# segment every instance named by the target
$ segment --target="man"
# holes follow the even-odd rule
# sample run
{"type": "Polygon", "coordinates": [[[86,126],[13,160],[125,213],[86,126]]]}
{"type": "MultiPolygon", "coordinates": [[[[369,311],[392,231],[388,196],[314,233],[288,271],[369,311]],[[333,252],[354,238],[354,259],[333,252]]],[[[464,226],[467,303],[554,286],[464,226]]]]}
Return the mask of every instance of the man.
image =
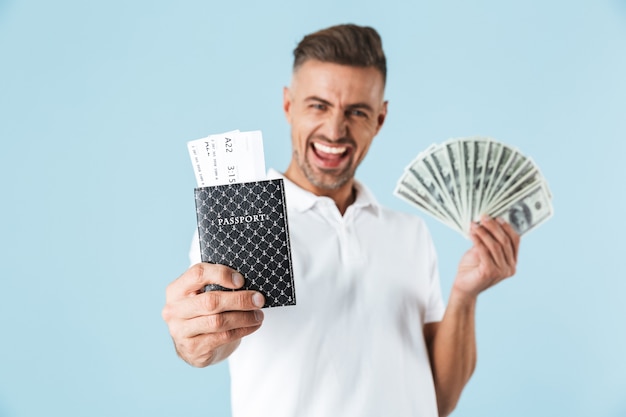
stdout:
{"type": "MultiPolygon", "coordinates": [[[[284,112],[292,129],[293,158],[284,174],[298,305],[261,310],[263,295],[250,291],[201,293],[206,284],[217,284],[230,288],[242,287],[244,277],[225,266],[197,263],[169,286],[163,314],[180,357],[194,366],[208,366],[229,357],[233,416],[425,416],[448,415],[453,409],[476,364],[474,313],[478,294],[515,272],[519,237],[507,223],[485,217],[471,228],[472,248],[462,257],[445,312],[441,298],[435,253],[424,223],[415,216],[391,211],[379,205],[368,190],[354,179],[355,172],[387,116],[387,103],[384,99],[386,63],[379,35],[371,28],[341,24],[304,37],[294,52],[295,58],[291,86],[284,89],[284,112]]],[[[271,176],[282,176],[273,170],[271,176]]]]}
{"type": "Polygon", "coordinates": [[[530,208],[523,202],[515,204],[510,210],[509,208],[508,214],[510,222],[514,229],[517,233],[522,234],[528,229],[532,223],[532,216],[530,208]]]}

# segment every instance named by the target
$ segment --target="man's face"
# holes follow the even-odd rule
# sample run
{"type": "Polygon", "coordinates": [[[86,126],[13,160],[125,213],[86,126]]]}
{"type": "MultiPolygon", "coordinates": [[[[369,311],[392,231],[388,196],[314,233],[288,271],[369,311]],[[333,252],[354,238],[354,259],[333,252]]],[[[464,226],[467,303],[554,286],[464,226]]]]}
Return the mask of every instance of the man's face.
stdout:
{"type": "Polygon", "coordinates": [[[383,101],[384,89],[383,77],[379,71],[373,67],[361,68],[310,60],[304,63],[293,75],[291,87],[284,89],[284,110],[291,127],[293,152],[292,160],[287,172],[291,180],[317,194],[324,194],[351,184],[356,168],[365,156],[374,137],[380,129],[386,116],[387,103],[383,101]]]}
{"type": "Polygon", "coordinates": [[[528,227],[529,225],[522,209],[517,209],[512,212],[511,216],[511,220],[513,224],[517,226],[517,228],[520,233],[525,231],[528,227]]]}

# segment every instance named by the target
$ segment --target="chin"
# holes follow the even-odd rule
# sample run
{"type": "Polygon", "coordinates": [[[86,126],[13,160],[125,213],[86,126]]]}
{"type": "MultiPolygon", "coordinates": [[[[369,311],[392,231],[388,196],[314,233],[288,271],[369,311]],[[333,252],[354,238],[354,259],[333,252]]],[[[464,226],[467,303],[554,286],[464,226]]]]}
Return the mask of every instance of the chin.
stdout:
{"type": "Polygon", "coordinates": [[[354,172],[343,172],[338,175],[336,175],[325,173],[313,173],[305,171],[305,175],[311,184],[320,189],[332,191],[339,189],[348,183],[354,176],[354,172]]]}

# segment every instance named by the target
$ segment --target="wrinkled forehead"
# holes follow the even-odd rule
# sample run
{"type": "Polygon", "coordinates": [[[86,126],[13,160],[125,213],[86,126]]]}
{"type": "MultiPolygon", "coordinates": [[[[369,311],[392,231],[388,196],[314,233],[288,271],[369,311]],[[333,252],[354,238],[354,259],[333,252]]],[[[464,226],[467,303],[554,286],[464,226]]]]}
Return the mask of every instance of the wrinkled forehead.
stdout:
{"type": "Polygon", "coordinates": [[[294,94],[305,95],[327,94],[331,96],[349,97],[358,101],[366,101],[377,102],[383,100],[384,92],[384,81],[381,73],[376,67],[361,67],[310,60],[304,63],[293,71],[291,86],[294,94]]]}

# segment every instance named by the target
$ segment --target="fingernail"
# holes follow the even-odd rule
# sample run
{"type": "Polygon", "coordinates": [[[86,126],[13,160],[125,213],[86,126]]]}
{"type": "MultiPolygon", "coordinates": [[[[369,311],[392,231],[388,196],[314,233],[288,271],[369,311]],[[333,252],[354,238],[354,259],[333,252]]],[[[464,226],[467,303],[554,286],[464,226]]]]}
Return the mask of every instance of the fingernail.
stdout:
{"type": "Polygon", "coordinates": [[[259,322],[263,320],[264,316],[263,312],[260,310],[255,310],[254,312],[254,316],[256,321],[259,322]]]}
{"type": "Polygon", "coordinates": [[[506,222],[504,218],[500,217],[499,217],[496,219],[498,223],[502,225],[506,222]]]}
{"type": "Polygon", "coordinates": [[[486,222],[488,222],[492,220],[492,218],[486,214],[481,217],[481,221],[486,222]]]}
{"type": "Polygon", "coordinates": [[[243,276],[239,273],[235,272],[236,273],[233,273],[231,278],[232,280],[233,285],[237,286],[235,287],[240,287],[244,285],[244,280],[243,276]]]}
{"type": "Polygon", "coordinates": [[[252,297],[253,304],[258,307],[263,307],[263,306],[265,302],[263,295],[259,293],[255,293],[252,297]]]}

